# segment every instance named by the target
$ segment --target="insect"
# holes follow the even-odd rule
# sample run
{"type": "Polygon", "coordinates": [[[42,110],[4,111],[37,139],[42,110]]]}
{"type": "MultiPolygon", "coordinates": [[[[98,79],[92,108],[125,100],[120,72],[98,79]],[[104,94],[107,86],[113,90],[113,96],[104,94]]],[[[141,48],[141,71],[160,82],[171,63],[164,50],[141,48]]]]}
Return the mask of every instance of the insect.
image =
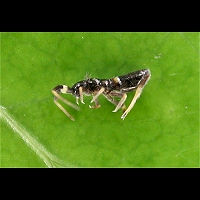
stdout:
{"type": "Polygon", "coordinates": [[[58,101],[59,100],[71,107],[77,110],[79,110],[78,106],[68,101],[59,94],[61,93],[68,94],[72,94],[76,99],[76,103],[79,104],[79,99],[81,103],[85,104],[83,100],[83,95],[92,95],[93,97],[90,103],[94,103],[94,105],[89,105],[90,108],[99,108],[100,106],[98,98],[101,94],[109,101],[116,106],[113,112],[117,112],[121,108],[123,113],[121,117],[124,120],[127,115],[131,110],[136,102],[136,101],[140,96],[144,87],[147,83],[151,76],[150,69],[143,69],[141,70],[135,71],[125,75],[115,77],[110,79],[86,78],[86,80],[83,80],[76,83],[71,87],[64,85],[59,85],[52,89],[52,92],[54,96],[54,102],[70,119],[74,121],[74,119],[67,111],[58,101]],[[131,92],[135,90],[135,94],[130,104],[126,110],[125,102],[127,97],[127,93],[131,92]]]}

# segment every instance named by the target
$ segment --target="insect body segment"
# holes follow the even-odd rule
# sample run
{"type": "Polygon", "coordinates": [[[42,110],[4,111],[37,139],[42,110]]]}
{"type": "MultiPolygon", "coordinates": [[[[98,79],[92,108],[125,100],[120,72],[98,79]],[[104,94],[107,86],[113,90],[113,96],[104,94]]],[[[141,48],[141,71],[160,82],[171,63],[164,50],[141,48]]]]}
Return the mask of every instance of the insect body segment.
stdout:
{"type": "Polygon", "coordinates": [[[124,119],[133,107],[136,101],[140,96],[144,87],[150,78],[151,74],[149,69],[142,69],[144,70],[139,70],[122,76],[118,76],[110,79],[106,79],[88,78],[84,80],[78,82],[71,87],[64,85],[59,85],[52,89],[52,93],[54,94],[54,102],[71,120],[75,119],[67,112],[65,108],[58,103],[58,99],[73,108],[79,111],[79,107],[63,98],[59,93],[72,94],[76,99],[76,103],[79,104],[79,101],[84,104],[83,95],[92,95],[93,97],[90,103],[95,103],[94,107],[89,105],[90,108],[99,108],[100,106],[98,98],[101,94],[109,101],[117,107],[112,112],[117,112],[121,108],[123,112],[121,118],[124,119]],[[125,102],[127,97],[127,93],[135,90],[135,94],[128,108],[126,110],[125,102]],[[119,98],[120,100],[115,99],[119,98]]]}

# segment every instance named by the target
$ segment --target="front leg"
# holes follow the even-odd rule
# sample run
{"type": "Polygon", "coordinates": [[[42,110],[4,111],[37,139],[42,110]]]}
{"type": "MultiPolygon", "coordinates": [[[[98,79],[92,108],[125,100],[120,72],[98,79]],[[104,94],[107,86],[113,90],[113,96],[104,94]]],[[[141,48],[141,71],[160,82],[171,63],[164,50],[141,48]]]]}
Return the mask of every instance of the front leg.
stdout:
{"type": "Polygon", "coordinates": [[[83,90],[82,92],[83,88],[81,87],[79,87],[79,90],[80,100],[82,104],[85,104],[83,100],[83,90]]]}
{"type": "Polygon", "coordinates": [[[52,93],[54,94],[54,102],[57,106],[59,108],[72,120],[74,121],[73,115],[72,117],[63,106],[59,103],[58,104],[58,99],[60,100],[71,107],[77,110],[79,110],[79,107],[78,107],[72,103],[68,101],[61,96],[60,95],[59,93],[61,92],[64,93],[66,92],[68,87],[64,85],[64,86],[62,85],[60,85],[52,89],[52,93]]]}

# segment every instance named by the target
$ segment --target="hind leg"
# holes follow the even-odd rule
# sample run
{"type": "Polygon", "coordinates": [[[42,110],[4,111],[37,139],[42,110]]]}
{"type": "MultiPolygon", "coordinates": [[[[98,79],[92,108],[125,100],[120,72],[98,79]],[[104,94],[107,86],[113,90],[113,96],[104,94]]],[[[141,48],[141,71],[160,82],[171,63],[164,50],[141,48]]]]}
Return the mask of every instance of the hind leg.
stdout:
{"type": "MultiPolygon", "coordinates": [[[[107,100],[114,104],[114,105],[118,106],[120,101],[122,100],[118,101],[113,98],[116,97],[122,98],[124,96],[122,95],[124,94],[115,92],[111,92],[108,94],[103,94],[107,100]]],[[[119,107],[121,107],[123,112],[125,112],[126,108],[126,106],[122,103],[123,104],[119,107]]]]}

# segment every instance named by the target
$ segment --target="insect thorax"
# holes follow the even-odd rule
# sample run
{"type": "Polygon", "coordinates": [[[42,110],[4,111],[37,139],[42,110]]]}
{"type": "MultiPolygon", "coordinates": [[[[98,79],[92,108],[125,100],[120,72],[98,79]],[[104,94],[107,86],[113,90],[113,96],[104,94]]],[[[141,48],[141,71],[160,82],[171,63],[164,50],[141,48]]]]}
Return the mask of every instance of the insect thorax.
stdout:
{"type": "Polygon", "coordinates": [[[80,96],[79,92],[79,88],[82,87],[83,92],[86,94],[90,95],[95,92],[99,91],[102,86],[101,84],[101,80],[99,79],[93,78],[91,79],[83,80],[78,82],[72,86],[73,92],[74,90],[73,94],[74,96],[78,96],[78,97],[80,96]]]}

